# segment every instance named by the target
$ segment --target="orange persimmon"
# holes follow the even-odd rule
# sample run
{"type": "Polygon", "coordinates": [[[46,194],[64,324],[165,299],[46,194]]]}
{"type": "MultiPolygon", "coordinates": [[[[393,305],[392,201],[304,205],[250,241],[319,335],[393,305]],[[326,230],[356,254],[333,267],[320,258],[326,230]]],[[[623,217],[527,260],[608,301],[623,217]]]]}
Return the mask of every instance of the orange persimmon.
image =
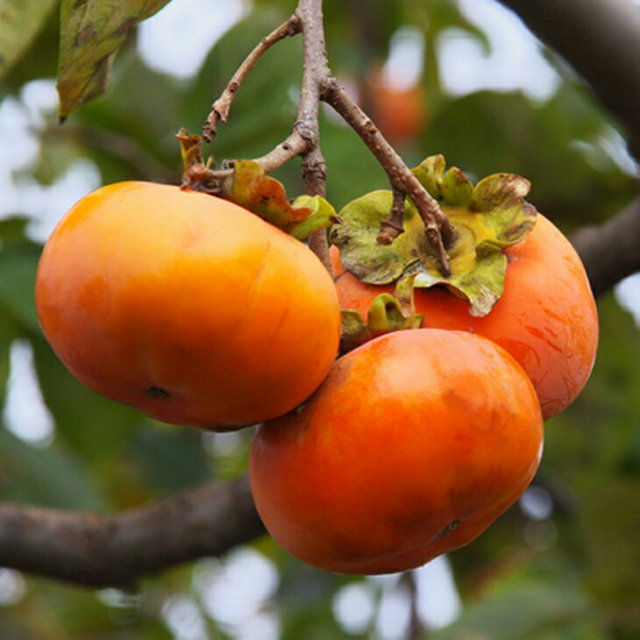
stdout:
{"type": "Polygon", "coordinates": [[[524,492],[536,472],[542,451],[543,423],[535,390],[521,367],[505,350],[484,338],[465,332],[430,329],[412,329],[390,333],[371,340],[338,359],[318,391],[297,411],[259,426],[250,455],[250,480],[256,507],[268,531],[283,548],[302,561],[325,570],[350,574],[375,574],[411,569],[475,539],[524,492]]]}
{"type": "MultiPolygon", "coordinates": [[[[508,262],[503,296],[485,317],[475,317],[469,314],[469,303],[441,287],[415,288],[415,304],[417,313],[424,314],[424,326],[468,331],[488,337],[506,349],[524,368],[536,388],[545,419],[557,414],[573,402],[586,383],[594,363],[598,338],[598,321],[595,303],[585,271],[579,257],[565,236],[544,215],[538,214],[534,228],[522,241],[504,249],[508,262]]],[[[372,300],[381,293],[393,291],[393,286],[365,285],[341,267],[337,248],[331,247],[335,282],[342,308],[359,310],[365,316],[372,300]]]]}
{"type": "Polygon", "coordinates": [[[36,301],[41,327],[54,350],[72,374],[95,391],[136,408],[161,421],[210,428],[223,428],[253,423],[285,414],[307,398],[324,379],[336,355],[340,326],[339,307],[333,282],[320,262],[305,245],[228,200],[171,186],[141,182],[124,182],[106,186],[84,197],[66,214],[45,245],[37,274],[36,301]]]}

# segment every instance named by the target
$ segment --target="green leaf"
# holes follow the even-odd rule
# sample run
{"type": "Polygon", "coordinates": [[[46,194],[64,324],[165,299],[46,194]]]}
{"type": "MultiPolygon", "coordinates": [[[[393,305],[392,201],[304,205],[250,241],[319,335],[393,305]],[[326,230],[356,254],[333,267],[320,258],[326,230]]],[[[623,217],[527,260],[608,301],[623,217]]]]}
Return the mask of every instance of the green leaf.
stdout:
{"type": "Polygon", "coordinates": [[[4,77],[12,67],[21,57],[29,47],[47,20],[58,0],[0,0],[0,79],[4,77]]]}
{"type": "Polygon", "coordinates": [[[31,330],[40,331],[34,304],[33,293],[39,254],[39,248],[32,244],[25,241],[8,244],[0,253],[0,300],[10,311],[15,318],[31,330]]]}
{"type": "Polygon", "coordinates": [[[27,218],[15,216],[17,217],[11,217],[0,220],[0,249],[2,249],[8,245],[17,242],[21,242],[25,241],[25,229],[28,222],[27,218]]]}
{"type": "Polygon", "coordinates": [[[0,304],[0,407],[4,406],[6,391],[6,387],[9,375],[10,363],[10,348],[13,341],[21,336],[20,330],[18,324],[4,305],[0,304]]]}
{"type": "Polygon", "coordinates": [[[340,258],[343,266],[360,280],[372,284],[386,284],[398,279],[409,266],[420,261],[415,257],[411,258],[414,245],[419,245],[423,254],[427,251],[427,242],[422,231],[423,227],[416,209],[409,201],[405,201],[404,220],[404,232],[390,245],[378,245],[376,241],[382,220],[386,218],[392,206],[393,199],[391,191],[379,190],[367,194],[349,203],[340,211],[339,216],[342,222],[332,228],[331,241],[340,248],[340,258]]]}
{"type": "Polygon", "coordinates": [[[154,426],[154,428],[139,432],[134,441],[134,452],[138,465],[142,470],[149,481],[149,485],[161,495],[199,484],[211,479],[211,473],[204,450],[201,444],[200,433],[194,430],[171,430],[154,426]]]}
{"type": "Polygon", "coordinates": [[[170,0],[131,0],[115,3],[111,0],[62,0],[61,17],[60,51],[58,69],[58,91],[60,99],[60,115],[63,120],[73,111],[90,100],[104,93],[107,87],[109,70],[115,53],[122,44],[130,31],[141,21],[159,11],[170,0]]]}
{"type": "Polygon", "coordinates": [[[93,483],[88,470],[80,460],[54,444],[47,447],[36,448],[23,442],[0,425],[0,458],[3,472],[2,493],[2,499],[37,504],[43,506],[74,509],[102,509],[106,507],[106,499],[93,483]]]}
{"type": "Polygon", "coordinates": [[[487,638],[493,640],[533,640],[545,632],[571,626],[581,622],[588,612],[588,604],[581,594],[575,590],[532,584],[513,585],[507,592],[497,594],[483,602],[467,608],[459,620],[449,627],[433,634],[433,640],[478,640],[487,638]]]}
{"type": "Polygon", "coordinates": [[[636,568],[640,565],[640,548],[637,543],[638,527],[640,520],[640,502],[637,498],[640,493],[640,478],[608,477],[604,480],[593,473],[578,472],[572,475],[572,486],[580,491],[580,508],[577,515],[577,523],[580,528],[591,571],[591,587],[601,595],[614,600],[623,598],[627,594],[640,592],[640,576],[636,568]]]}

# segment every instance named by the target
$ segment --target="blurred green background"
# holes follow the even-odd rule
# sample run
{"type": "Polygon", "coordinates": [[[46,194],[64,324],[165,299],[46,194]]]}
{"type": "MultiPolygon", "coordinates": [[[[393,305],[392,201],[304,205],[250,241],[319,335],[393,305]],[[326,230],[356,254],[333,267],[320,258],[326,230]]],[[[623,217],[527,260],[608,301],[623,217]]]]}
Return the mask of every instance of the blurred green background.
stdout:
{"type": "MultiPolygon", "coordinates": [[[[632,640],[640,638],[640,335],[628,305],[640,305],[638,278],[600,298],[601,343],[594,373],[581,398],[563,414],[548,422],[545,454],[539,475],[525,497],[473,544],[414,573],[372,579],[334,576],[301,565],[265,537],[220,559],[207,558],[142,581],[136,593],[85,589],[0,568],[0,639],[5,640],[130,640],[232,638],[259,640],[370,638],[385,640],[632,640]]],[[[32,302],[34,273],[42,243],[67,206],[98,185],[131,178],[179,183],[181,168],[175,134],[181,126],[197,133],[215,99],[248,50],[292,11],[296,3],[283,0],[177,0],[141,26],[118,54],[107,94],[77,111],[60,127],[57,122],[55,84],[58,23],[54,12],[34,42],[1,83],[0,98],[0,500],[71,509],[115,511],[140,505],[180,488],[244,472],[251,433],[213,435],[159,424],[87,391],[64,370],[40,334],[32,302]]],[[[325,1],[328,49],[333,72],[375,116],[410,166],[437,152],[475,178],[499,171],[519,173],[532,181],[531,201],[565,231],[610,218],[638,192],[638,173],[615,126],[565,64],[527,33],[517,19],[492,0],[325,1]]],[[[298,38],[281,42],[260,61],[238,94],[229,120],[207,152],[221,159],[262,155],[286,137],[294,121],[301,70],[301,44],[298,38]]],[[[386,188],[385,175],[360,140],[330,112],[322,110],[322,148],[329,168],[328,197],[337,208],[371,189],[386,188]]],[[[302,191],[297,160],[276,172],[292,196],[302,191]]]]}

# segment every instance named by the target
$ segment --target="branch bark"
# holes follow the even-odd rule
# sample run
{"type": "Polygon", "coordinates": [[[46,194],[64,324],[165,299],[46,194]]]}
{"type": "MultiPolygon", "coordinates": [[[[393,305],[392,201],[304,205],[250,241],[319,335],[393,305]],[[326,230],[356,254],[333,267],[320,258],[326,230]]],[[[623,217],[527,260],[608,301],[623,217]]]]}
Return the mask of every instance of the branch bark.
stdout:
{"type": "Polygon", "coordinates": [[[640,160],[640,28],[640,8],[629,0],[561,0],[499,0],[506,6],[515,11],[536,35],[564,58],[587,83],[595,93],[598,100],[618,121],[626,133],[631,152],[640,160]]]}
{"type": "Polygon", "coordinates": [[[622,279],[640,270],[640,197],[631,203],[616,216],[601,225],[587,225],[577,230],[570,238],[585,266],[595,297],[604,294],[622,279]]]}
{"type": "MultiPolygon", "coordinates": [[[[320,81],[329,74],[329,70],[324,33],[324,26],[321,0],[300,0],[296,15],[298,20],[302,25],[302,31],[304,55],[304,67],[298,113],[298,120],[294,128],[309,144],[306,151],[302,155],[302,175],[307,195],[325,196],[327,169],[325,160],[320,147],[319,122],[320,81]]],[[[309,239],[309,246],[323,263],[331,275],[332,271],[327,235],[325,229],[314,233],[309,239]]]]}
{"type": "Polygon", "coordinates": [[[183,491],[150,505],[113,515],[68,512],[0,502],[0,565],[86,586],[132,588],[139,577],[157,572],[169,566],[207,556],[220,555],[237,545],[249,541],[262,534],[264,530],[252,502],[247,476],[232,482],[207,485],[183,491]]]}

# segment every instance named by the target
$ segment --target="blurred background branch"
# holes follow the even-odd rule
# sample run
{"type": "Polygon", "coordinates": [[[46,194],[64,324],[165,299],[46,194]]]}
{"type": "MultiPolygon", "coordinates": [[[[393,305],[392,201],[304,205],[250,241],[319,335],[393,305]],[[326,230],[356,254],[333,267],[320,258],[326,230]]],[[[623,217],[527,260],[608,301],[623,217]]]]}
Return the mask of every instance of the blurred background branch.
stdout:
{"type": "Polygon", "coordinates": [[[636,159],[640,160],[640,37],[640,12],[631,0],[592,0],[586,3],[582,0],[540,0],[533,2],[526,0],[499,0],[516,12],[533,32],[552,49],[563,57],[593,90],[601,104],[616,118],[627,133],[629,146],[636,159]]]}
{"type": "Polygon", "coordinates": [[[210,484],[178,492],[163,500],[113,515],[105,515],[28,507],[0,502],[0,565],[82,585],[98,587],[112,586],[132,590],[141,577],[152,574],[176,564],[208,556],[219,556],[236,546],[250,541],[265,532],[252,503],[247,476],[243,476],[231,482],[210,484]]]}

